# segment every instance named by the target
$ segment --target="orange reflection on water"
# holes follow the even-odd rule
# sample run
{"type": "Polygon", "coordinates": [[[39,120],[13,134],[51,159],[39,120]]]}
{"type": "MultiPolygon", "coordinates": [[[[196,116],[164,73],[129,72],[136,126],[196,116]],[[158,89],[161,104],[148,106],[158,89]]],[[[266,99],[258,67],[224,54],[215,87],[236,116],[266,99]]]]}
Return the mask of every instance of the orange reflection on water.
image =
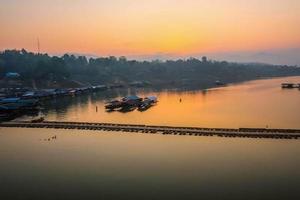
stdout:
{"type": "MultiPolygon", "coordinates": [[[[231,127],[235,128],[242,127],[258,127],[281,128],[300,128],[300,92],[298,89],[288,90],[281,89],[280,84],[287,81],[298,83],[300,81],[300,77],[290,77],[286,78],[253,81],[212,90],[204,91],[182,92],[174,91],[152,92],[139,92],[138,95],[142,97],[149,95],[156,95],[159,100],[158,104],[143,112],[136,110],[124,113],[116,111],[114,112],[106,112],[104,108],[105,102],[110,99],[105,92],[102,92],[88,96],[81,96],[65,100],[67,105],[49,111],[46,115],[46,119],[51,120],[76,121],[99,122],[141,124],[208,127],[231,127]],[[96,105],[99,109],[96,113],[96,105]]],[[[121,98],[125,94],[118,94],[116,98],[121,98]]],[[[62,100],[58,99],[55,105],[60,104],[62,100]]]]}

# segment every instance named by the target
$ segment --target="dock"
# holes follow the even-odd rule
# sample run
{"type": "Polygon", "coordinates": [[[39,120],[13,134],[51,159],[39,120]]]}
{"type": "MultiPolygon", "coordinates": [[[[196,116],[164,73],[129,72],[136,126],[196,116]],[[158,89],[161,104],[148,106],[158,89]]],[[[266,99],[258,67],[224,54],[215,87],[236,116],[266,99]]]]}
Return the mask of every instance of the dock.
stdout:
{"type": "Polygon", "coordinates": [[[300,139],[300,130],[296,129],[276,129],[254,128],[240,128],[236,129],[224,128],[210,128],[188,127],[162,126],[143,125],[125,124],[99,123],[75,122],[65,122],[51,121],[35,122],[37,123],[26,121],[12,121],[0,123],[0,127],[9,127],[32,128],[64,129],[90,130],[95,131],[109,131],[127,133],[136,133],[153,134],[172,135],[195,136],[212,136],[233,138],[237,137],[242,138],[259,138],[282,139],[300,139]]]}

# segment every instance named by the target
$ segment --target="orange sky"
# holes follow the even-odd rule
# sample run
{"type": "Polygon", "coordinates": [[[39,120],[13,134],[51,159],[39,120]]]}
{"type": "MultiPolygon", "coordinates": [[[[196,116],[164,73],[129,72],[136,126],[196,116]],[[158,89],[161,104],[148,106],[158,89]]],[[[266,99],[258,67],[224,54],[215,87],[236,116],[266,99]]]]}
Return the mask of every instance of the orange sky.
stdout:
{"type": "Polygon", "coordinates": [[[73,52],[103,55],[141,55],[161,53],[180,55],[184,55],[207,52],[245,51],[269,49],[292,48],[300,47],[300,0],[183,0],[72,0],[0,0],[0,49],[25,48],[31,51],[37,51],[37,40],[39,36],[42,52],[55,53],[73,52]]]}

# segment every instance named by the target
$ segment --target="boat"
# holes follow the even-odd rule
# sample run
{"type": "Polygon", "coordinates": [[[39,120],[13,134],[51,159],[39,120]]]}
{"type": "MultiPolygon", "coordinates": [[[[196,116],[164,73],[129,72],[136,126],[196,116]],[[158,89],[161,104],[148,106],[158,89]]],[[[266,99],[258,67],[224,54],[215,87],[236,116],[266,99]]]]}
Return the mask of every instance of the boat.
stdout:
{"type": "Polygon", "coordinates": [[[21,100],[21,98],[4,98],[0,100],[0,104],[13,103],[15,103],[21,100]]]}
{"type": "Polygon", "coordinates": [[[124,97],[122,100],[122,101],[124,105],[122,106],[137,106],[141,105],[143,98],[141,98],[135,95],[131,95],[131,96],[124,97]]]}
{"type": "Polygon", "coordinates": [[[3,112],[8,112],[24,110],[38,110],[41,104],[40,104],[39,100],[35,99],[29,99],[11,98],[5,98],[7,99],[2,99],[0,102],[0,111],[3,112]]]}
{"type": "Polygon", "coordinates": [[[28,99],[35,98],[35,92],[33,91],[29,91],[25,92],[22,96],[23,99],[28,99]]]}
{"type": "Polygon", "coordinates": [[[23,106],[32,106],[37,105],[39,104],[39,100],[35,99],[29,99],[13,98],[5,98],[0,100],[0,105],[2,105],[13,104],[13,103],[22,105],[23,106]]]}
{"type": "Polygon", "coordinates": [[[130,112],[138,108],[139,111],[144,111],[146,110],[157,103],[157,97],[153,96],[149,96],[143,99],[135,95],[131,95],[133,96],[128,96],[123,98],[120,100],[114,100],[106,103],[105,107],[108,111],[112,111],[116,109],[119,109],[120,112],[130,112]]]}
{"type": "Polygon", "coordinates": [[[0,105],[0,111],[10,112],[13,111],[23,111],[28,110],[26,111],[34,110],[38,110],[40,109],[39,105],[35,104],[37,105],[33,105],[18,103],[7,103],[9,104],[0,105]]]}
{"type": "Polygon", "coordinates": [[[139,111],[144,111],[148,109],[154,105],[158,102],[157,99],[158,98],[154,96],[150,96],[145,98],[144,99],[141,104],[138,108],[139,111]]]}
{"type": "Polygon", "coordinates": [[[225,83],[219,80],[216,80],[215,83],[215,85],[220,86],[224,86],[225,84],[225,83]]]}
{"type": "Polygon", "coordinates": [[[118,100],[112,100],[114,101],[107,102],[105,106],[105,108],[109,110],[113,110],[119,108],[121,108],[123,106],[123,102],[118,100]]]}
{"type": "Polygon", "coordinates": [[[69,95],[74,96],[77,94],[77,90],[75,89],[70,89],[68,92],[69,95]]]}
{"type": "Polygon", "coordinates": [[[295,87],[296,86],[292,83],[283,83],[281,84],[282,88],[287,89],[291,89],[295,87]]]}
{"type": "Polygon", "coordinates": [[[106,103],[105,108],[108,110],[112,110],[120,108],[129,107],[137,107],[142,104],[141,103],[143,99],[135,95],[131,95],[133,96],[128,96],[123,98],[120,100],[114,100],[106,103]]]}

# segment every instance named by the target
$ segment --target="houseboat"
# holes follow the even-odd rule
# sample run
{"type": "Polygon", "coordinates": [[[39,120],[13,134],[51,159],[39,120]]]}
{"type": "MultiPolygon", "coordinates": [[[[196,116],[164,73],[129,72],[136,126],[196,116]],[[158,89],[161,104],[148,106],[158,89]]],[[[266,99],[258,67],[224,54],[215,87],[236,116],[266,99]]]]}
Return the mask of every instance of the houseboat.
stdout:
{"type": "Polygon", "coordinates": [[[135,95],[131,95],[133,96],[128,96],[123,98],[120,100],[116,100],[106,103],[105,108],[109,110],[112,110],[120,108],[129,107],[139,107],[137,106],[141,105],[143,99],[135,95]]]}
{"type": "Polygon", "coordinates": [[[133,96],[128,96],[123,98],[122,101],[124,104],[124,106],[139,106],[142,102],[143,98],[141,98],[135,95],[131,95],[133,96]]]}
{"type": "Polygon", "coordinates": [[[115,101],[108,102],[106,103],[105,108],[109,110],[112,110],[120,108],[123,106],[123,102],[118,100],[113,100],[115,101]]]}
{"type": "Polygon", "coordinates": [[[144,111],[148,109],[154,105],[158,102],[157,99],[158,98],[154,96],[150,96],[145,98],[144,99],[138,109],[140,111],[144,111]]]}

